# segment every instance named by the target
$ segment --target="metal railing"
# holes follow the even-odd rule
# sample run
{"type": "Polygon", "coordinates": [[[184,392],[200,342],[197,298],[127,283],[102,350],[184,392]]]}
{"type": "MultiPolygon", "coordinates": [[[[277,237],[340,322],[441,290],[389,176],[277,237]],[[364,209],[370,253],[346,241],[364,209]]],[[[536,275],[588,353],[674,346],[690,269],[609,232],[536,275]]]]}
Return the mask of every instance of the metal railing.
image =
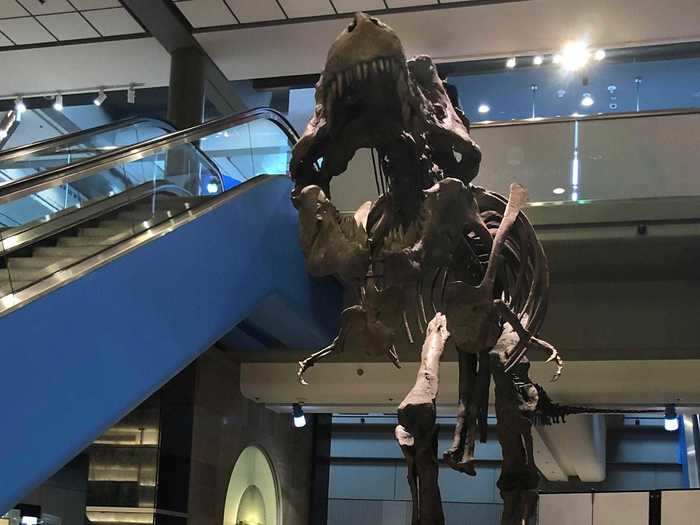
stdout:
{"type": "Polygon", "coordinates": [[[202,138],[227,129],[260,119],[266,119],[277,125],[294,144],[298,138],[296,131],[282,114],[268,108],[257,108],[242,113],[227,116],[139,143],[109,151],[98,156],[89,158],[73,164],[8,182],[0,187],[0,204],[79,179],[92,172],[109,169],[124,163],[138,160],[158,151],[167,151],[181,144],[193,144],[202,138]]]}

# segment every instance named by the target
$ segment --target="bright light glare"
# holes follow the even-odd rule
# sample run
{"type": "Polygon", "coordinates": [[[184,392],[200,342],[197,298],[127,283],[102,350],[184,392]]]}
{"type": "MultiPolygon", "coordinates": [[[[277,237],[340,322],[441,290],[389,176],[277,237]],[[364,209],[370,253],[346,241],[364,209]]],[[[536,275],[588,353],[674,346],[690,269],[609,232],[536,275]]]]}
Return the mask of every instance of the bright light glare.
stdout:
{"type": "Polygon", "coordinates": [[[24,525],[37,525],[38,521],[38,518],[34,516],[23,516],[21,519],[21,523],[24,525]]]}
{"type": "Polygon", "coordinates": [[[207,189],[208,193],[213,194],[217,193],[219,189],[219,187],[217,183],[213,181],[212,181],[207,184],[207,189]]]}
{"type": "Polygon", "coordinates": [[[8,134],[7,130],[3,129],[0,129],[0,140],[5,140],[3,139],[7,138],[8,134]]]}
{"type": "Polygon", "coordinates": [[[533,57],[533,65],[538,66],[542,65],[544,61],[543,57],[539,55],[533,57]]]}
{"type": "Polygon", "coordinates": [[[679,427],[678,419],[676,418],[666,418],[664,423],[664,427],[666,431],[676,431],[679,427]]]}
{"type": "Polygon", "coordinates": [[[582,98],[581,101],[581,105],[585,107],[589,107],[593,105],[594,104],[594,100],[591,94],[589,93],[584,93],[582,98]]]}
{"type": "Polygon", "coordinates": [[[564,188],[560,187],[557,187],[552,190],[553,194],[558,195],[564,194],[566,190],[564,188]]]}
{"type": "Polygon", "coordinates": [[[53,105],[54,110],[61,112],[64,108],[63,101],[63,97],[61,94],[57,94],[53,105]]]}
{"type": "Polygon", "coordinates": [[[28,109],[27,108],[21,97],[18,97],[15,102],[15,109],[18,114],[20,114],[26,111],[28,109]]]}
{"type": "Polygon", "coordinates": [[[601,61],[605,59],[606,55],[606,51],[603,49],[599,49],[595,52],[594,57],[594,59],[597,61],[601,61]]]}
{"type": "Polygon", "coordinates": [[[589,60],[590,59],[591,53],[586,42],[582,41],[574,41],[566,44],[561,52],[561,63],[563,68],[568,71],[577,71],[585,67],[589,60]]]}
{"type": "Polygon", "coordinates": [[[297,428],[302,428],[307,425],[306,424],[306,419],[304,415],[302,414],[303,415],[294,417],[294,426],[297,428]]]}
{"type": "Polygon", "coordinates": [[[490,110],[490,106],[486,104],[481,104],[478,108],[478,112],[481,114],[485,114],[489,112],[490,110]]]}
{"type": "Polygon", "coordinates": [[[507,60],[506,65],[507,68],[511,69],[515,68],[517,64],[517,59],[514,57],[512,57],[507,60]]]}

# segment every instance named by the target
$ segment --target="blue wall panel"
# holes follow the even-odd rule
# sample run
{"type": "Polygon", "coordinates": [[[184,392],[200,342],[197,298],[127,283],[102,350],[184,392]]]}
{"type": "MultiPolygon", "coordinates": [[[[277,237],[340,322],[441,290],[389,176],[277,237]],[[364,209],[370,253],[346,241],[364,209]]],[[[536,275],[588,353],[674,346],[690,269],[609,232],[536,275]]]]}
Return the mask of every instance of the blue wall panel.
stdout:
{"type": "MultiPolygon", "coordinates": [[[[4,430],[0,435],[0,513],[13,506],[17,501],[93,441],[105,428],[117,421],[244,319],[256,306],[273,297],[271,304],[285,304],[306,325],[308,347],[319,347],[327,343],[334,331],[340,301],[334,285],[310,280],[297,241],[297,214],[289,202],[290,182],[286,177],[261,178],[237,188],[233,199],[184,226],[1,318],[0,327],[4,343],[0,351],[3,391],[0,400],[0,416],[4,430]]],[[[284,342],[285,333],[271,334],[284,342]]],[[[299,344],[298,332],[291,336],[299,344]]]]}

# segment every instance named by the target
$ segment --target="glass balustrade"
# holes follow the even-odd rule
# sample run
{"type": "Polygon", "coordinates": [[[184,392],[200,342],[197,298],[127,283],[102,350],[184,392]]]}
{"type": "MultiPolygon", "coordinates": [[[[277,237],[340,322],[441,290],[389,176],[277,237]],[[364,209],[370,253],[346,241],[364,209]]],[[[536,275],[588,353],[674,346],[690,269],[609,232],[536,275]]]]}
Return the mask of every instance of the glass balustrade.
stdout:
{"type": "Polygon", "coordinates": [[[155,226],[205,204],[222,193],[260,174],[286,175],[293,138],[292,132],[265,118],[251,118],[239,123],[233,118],[229,126],[215,125],[210,132],[205,127],[192,135],[174,133],[170,136],[138,144],[57,172],[49,172],[49,176],[29,183],[20,190],[17,181],[12,187],[0,188],[0,251],[2,255],[0,270],[0,296],[15,293],[133,237],[155,226]],[[196,144],[205,146],[210,159],[196,144]],[[53,179],[54,173],[66,175],[53,179]]]}
{"type": "Polygon", "coordinates": [[[72,134],[63,137],[0,152],[0,188],[11,181],[28,177],[64,166],[71,165],[106,152],[155,138],[174,130],[170,125],[162,121],[150,119],[130,119],[123,122],[119,122],[72,134]]]}
{"type": "Polygon", "coordinates": [[[483,151],[482,167],[475,183],[506,194],[510,182],[520,182],[528,188],[531,202],[584,201],[690,196],[700,195],[700,110],[696,112],[669,112],[529,121],[474,126],[471,133],[483,151]]]}

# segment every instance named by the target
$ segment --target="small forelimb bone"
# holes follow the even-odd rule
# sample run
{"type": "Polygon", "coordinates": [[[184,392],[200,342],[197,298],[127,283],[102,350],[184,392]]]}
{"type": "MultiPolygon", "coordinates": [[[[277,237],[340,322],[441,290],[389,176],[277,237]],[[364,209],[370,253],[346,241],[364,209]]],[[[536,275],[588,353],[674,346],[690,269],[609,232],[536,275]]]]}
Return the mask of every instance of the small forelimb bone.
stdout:
{"type": "Polygon", "coordinates": [[[522,325],[521,321],[504,302],[497,299],[494,303],[498,311],[502,316],[506,322],[510,324],[518,335],[520,340],[507,356],[507,360],[504,366],[504,371],[509,372],[523,357],[527,352],[530,347],[538,348],[550,354],[547,363],[554,361],[556,364],[556,370],[551,380],[552,382],[556,382],[561,375],[564,366],[564,362],[559,353],[552,345],[545,341],[531,335],[522,325]]]}
{"type": "Polygon", "coordinates": [[[299,363],[297,374],[298,381],[303,385],[308,385],[303,376],[305,372],[319,361],[336,352],[341,352],[344,350],[345,340],[353,326],[366,326],[365,310],[361,306],[357,305],[346,309],[341,313],[340,328],[338,335],[328,346],[314,353],[299,363]]]}

